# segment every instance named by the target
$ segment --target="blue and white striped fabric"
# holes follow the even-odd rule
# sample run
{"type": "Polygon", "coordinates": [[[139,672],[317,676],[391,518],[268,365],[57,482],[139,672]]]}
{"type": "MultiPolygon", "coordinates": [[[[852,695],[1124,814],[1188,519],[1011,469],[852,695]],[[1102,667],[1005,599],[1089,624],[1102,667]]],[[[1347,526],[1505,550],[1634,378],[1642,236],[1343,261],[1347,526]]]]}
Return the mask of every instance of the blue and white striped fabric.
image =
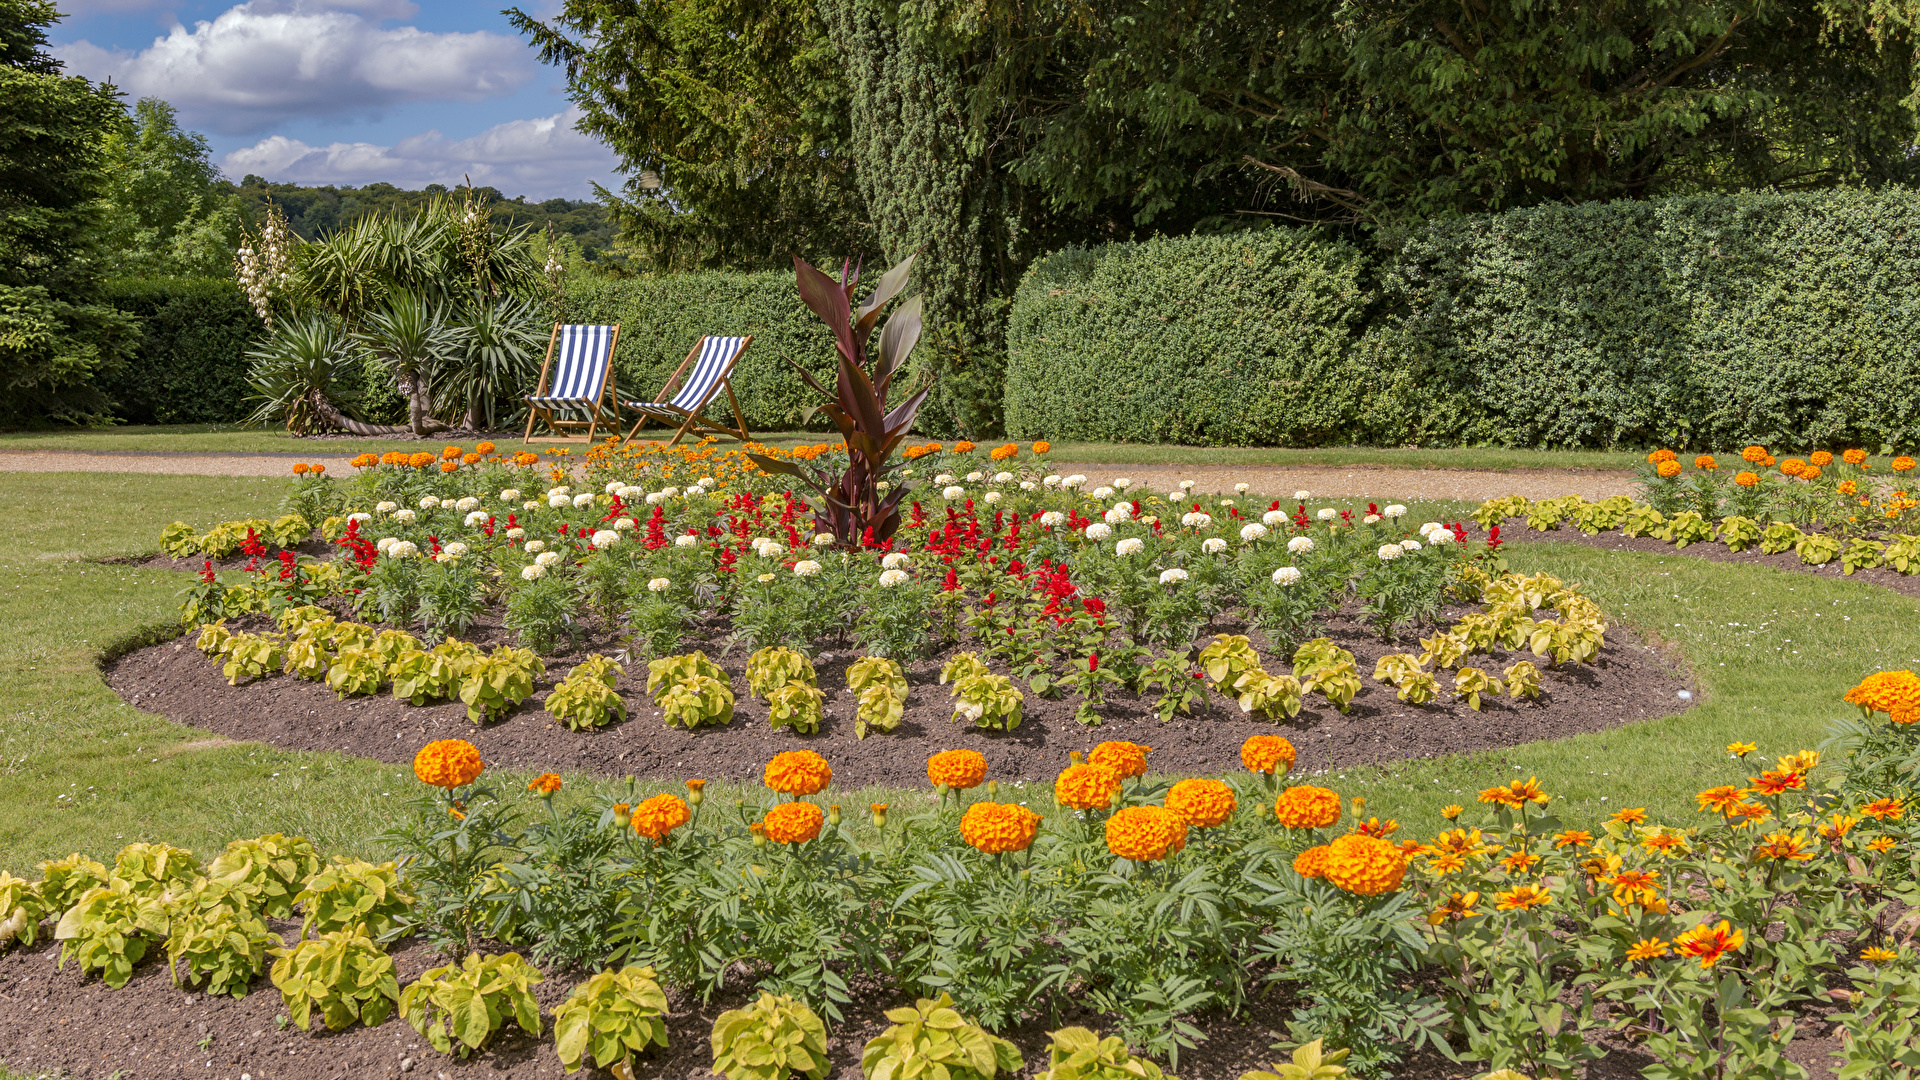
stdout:
{"type": "Polygon", "coordinates": [[[529,402],[539,405],[589,405],[596,404],[605,385],[614,330],[612,325],[562,325],[555,355],[555,363],[550,375],[547,395],[528,398],[529,402]]]}
{"type": "Polygon", "coordinates": [[[744,347],[746,339],[742,337],[707,336],[702,341],[697,357],[682,386],[669,403],[627,402],[626,407],[633,410],[657,414],[697,412],[717,388],[733,359],[744,347]]]}

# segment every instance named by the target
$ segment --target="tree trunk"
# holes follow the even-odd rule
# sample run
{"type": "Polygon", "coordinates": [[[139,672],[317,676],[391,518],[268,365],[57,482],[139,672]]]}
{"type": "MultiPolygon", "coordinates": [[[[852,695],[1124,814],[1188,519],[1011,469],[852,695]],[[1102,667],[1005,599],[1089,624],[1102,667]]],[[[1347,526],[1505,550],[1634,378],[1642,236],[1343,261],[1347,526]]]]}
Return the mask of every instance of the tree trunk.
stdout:
{"type": "Polygon", "coordinates": [[[378,437],[404,437],[413,433],[407,426],[370,425],[346,417],[320,390],[308,390],[307,403],[323,427],[363,436],[378,437]]]}
{"type": "Polygon", "coordinates": [[[410,422],[409,426],[411,433],[418,437],[424,438],[449,427],[430,415],[429,391],[424,379],[415,374],[402,376],[397,380],[400,392],[409,402],[410,422]]]}

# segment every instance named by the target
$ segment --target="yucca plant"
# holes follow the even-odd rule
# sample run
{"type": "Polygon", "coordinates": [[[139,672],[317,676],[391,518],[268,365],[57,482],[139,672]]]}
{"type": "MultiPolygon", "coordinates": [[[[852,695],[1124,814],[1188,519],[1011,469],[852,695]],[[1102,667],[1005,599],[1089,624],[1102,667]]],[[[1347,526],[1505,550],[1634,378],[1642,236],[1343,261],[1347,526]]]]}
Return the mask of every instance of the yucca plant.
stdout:
{"type": "Polygon", "coordinates": [[[829,469],[750,455],[764,471],[797,477],[824,500],[816,513],[817,531],[831,534],[840,546],[886,542],[900,526],[899,504],[910,488],[896,483],[883,492],[879,486],[898,463],[889,460],[909,431],[928,391],[925,387],[890,409],[888,393],[922,332],[921,301],[917,295],[902,302],[881,329],[877,356],[868,364],[868,344],[886,305],[905,287],[915,256],[910,256],[883,274],[873,292],[856,309],[852,300],[859,278],[859,266],[845,261],[840,282],[795,256],[797,287],[803,301],[824,320],[835,336],[838,374],[836,392],[830,392],[798,364],[783,356],[808,385],[830,400],[818,408],[831,418],[847,445],[847,466],[837,475],[829,469]]]}

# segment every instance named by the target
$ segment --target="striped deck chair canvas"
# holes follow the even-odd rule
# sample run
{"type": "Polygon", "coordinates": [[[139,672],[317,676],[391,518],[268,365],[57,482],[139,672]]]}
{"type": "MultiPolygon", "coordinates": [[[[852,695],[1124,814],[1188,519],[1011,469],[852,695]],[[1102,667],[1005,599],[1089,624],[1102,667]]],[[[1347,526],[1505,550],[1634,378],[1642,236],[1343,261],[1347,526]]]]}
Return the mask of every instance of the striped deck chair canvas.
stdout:
{"type": "Polygon", "coordinates": [[[749,336],[705,336],[696,344],[653,402],[621,402],[622,408],[638,414],[638,419],[626,436],[630,441],[650,420],[678,428],[670,445],[676,444],[689,433],[709,433],[726,435],[744,442],[751,440],[742,411],[730,385],[731,370],[754,338],[749,336]],[[708,420],[702,413],[715,395],[724,390],[734,412],[735,426],[731,427],[708,420]],[[684,373],[686,379],[677,392],[673,390],[684,373]]]}
{"type": "Polygon", "coordinates": [[[530,408],[524,442],[591,442],[602,425],[615,432],[619,431],[618,398],[614,388],[611,360],[618,336],[619,325],[565,325],[556,323],[534,395],[525,398],[530,408]],[[536,423],[543,422],[553,435],[536,440],[533,434],[536,423]],[[570,435],[565,432],[585,427],[585,435],[570,435]],[[611,403],[611,413],[602,409],[611,403]]]}

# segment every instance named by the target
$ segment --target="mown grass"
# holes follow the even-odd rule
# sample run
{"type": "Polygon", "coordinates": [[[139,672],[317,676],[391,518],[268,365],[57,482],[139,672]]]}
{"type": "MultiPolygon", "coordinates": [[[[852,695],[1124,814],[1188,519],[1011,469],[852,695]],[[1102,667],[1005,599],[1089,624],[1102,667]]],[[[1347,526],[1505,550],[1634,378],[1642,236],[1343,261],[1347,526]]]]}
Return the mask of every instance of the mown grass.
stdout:
{"type": "MultiPolygon", "coordinates": [[[[104,683],[97,666],[100,653],[171,623],[187,574],[92,560],[152,551],[157,530],[176,517],[200,524],[265,513],[276,503],[282,481],[109,474],[0,475],[0,506],[14,523],[14,542],[0,552],[0,790],[0,867],[27,874],[39,860],[77,850],[101,857],[134,840],[165,841],[209,853],[236,837],[275,831],[307,835],[328,852],[379,856],[376,836],[400,818],[401,803],[419,788],[406,769],[330,753],[300,753],[229,743],[126,706],[104,683]]],[[[1438,824],[1437,809],[1501,780],[1537,774],[1570,819],[1590,820],[1625,805],[1646,805],[1672,820],[1691,821],[1692,791],[1739,776],[1721,748],[1736,739],[1756,741],[1767,754],[1816,745],[1827,722],[1849,711],[1838,696],[1868,670],[1920,665],[1920,603],[1865,584],[1671,556],[1611,552],[1570,544],[1541,543],[1509,547],[1516,570],[1544,570],[1578,581],[1615,617],[1668,640],[1699,675],[1704,702],[1686,713],[1604,733],[1466,756],[1339,772],[1315,781],[1369,799],[1369,812],[1397,817],[1423,836],[1438,824]]],[[[851,821],[873,800],[907,807],[931,798],[928,791],[839,791],[851,821]]],[[[1050,793],[1041,786],[1003,792],[1050,810],[1050,793]]],[[[613,786],[569,775],[568,800],[613,786]]],[[[707,793],[722,808],[745,791],[715,783],[707,793]]],[[[501,789],[517,793],[524,775],[500,776],[501,789]]]]}

